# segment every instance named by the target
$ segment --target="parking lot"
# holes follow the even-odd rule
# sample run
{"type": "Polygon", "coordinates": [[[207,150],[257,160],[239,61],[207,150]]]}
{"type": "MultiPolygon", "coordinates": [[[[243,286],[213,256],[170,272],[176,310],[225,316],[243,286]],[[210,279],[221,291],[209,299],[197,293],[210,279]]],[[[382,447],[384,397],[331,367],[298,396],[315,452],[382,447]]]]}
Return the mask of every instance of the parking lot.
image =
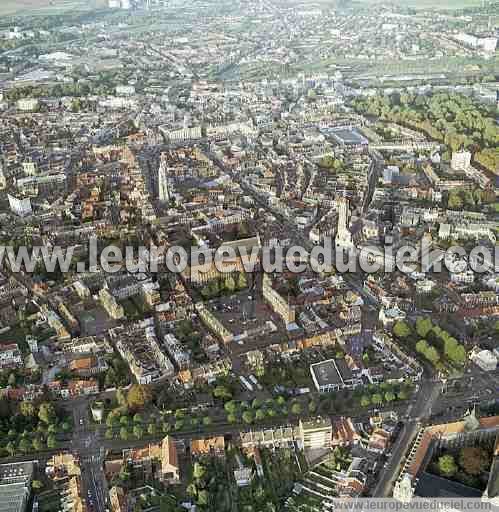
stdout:
{"type": "Polygon", "coordinates": [[[210,300],[205,305],[228,330],[234,334],[233,352],[239,353],[281,341],[285,330],[283,323],[279,316],[275,314],[257,293],[250,294],[247,290],[232,295],[210,300]]]}

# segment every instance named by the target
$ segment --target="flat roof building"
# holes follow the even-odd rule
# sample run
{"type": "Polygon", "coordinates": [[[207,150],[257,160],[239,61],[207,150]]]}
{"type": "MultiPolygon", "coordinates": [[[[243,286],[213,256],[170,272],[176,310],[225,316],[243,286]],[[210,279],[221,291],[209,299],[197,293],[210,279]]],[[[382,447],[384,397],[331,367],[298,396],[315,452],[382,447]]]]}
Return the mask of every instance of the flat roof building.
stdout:
{"type": "Polygon", "coordinates": [[[34,471],[35,461],[23,462],[0,465],[0,510],[3,512],[25,512],[29,499],[31,488],[31,484],[34,471]]]}
{"type": "Polygon", "coordinates": [[[311,365],[310,369],[313,381],[316,388],[319,392],[327,392],[340,390],[344,387],[344,383],[334,359],[329,360],[311,365]]]}

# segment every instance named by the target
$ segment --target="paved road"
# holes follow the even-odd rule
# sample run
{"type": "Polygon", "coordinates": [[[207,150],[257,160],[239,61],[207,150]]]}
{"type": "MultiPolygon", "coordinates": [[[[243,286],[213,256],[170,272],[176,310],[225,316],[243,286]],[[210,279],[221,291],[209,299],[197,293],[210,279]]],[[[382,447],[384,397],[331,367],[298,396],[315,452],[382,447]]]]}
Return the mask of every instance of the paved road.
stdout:
{"type": "Polygon", "coordinates": [[[74,422],[74,433],[71,445],[72,450],[79,454],[82,474],[82,493],[87,502],[87,507],[89,511],[94,510],[98,512],[105,511],[107,507],[108,499],[108,493],[107,482],[104,474],[103,467],[106,449],[100,438],[100,434],[99,430],[90,429],[89,408],[89,402],[86,398],[72,402],[74,422]]]}
{"type": "Polygon", "coordinates": [[[392,454],[387,464],[378,477],[378,482],[376,487],[372,493],[373,497],[386,497],[391,495],[393,485],[400,471],[402,463],[405,453],[416,436],[423,422],[427,421],[431,415],[432,409],[441,392],[441,384],[432,380],[422,381],[418,390],[416,402],[409,406],[407,413],[410,419],[405,423],[392,449],[392,454]]]}

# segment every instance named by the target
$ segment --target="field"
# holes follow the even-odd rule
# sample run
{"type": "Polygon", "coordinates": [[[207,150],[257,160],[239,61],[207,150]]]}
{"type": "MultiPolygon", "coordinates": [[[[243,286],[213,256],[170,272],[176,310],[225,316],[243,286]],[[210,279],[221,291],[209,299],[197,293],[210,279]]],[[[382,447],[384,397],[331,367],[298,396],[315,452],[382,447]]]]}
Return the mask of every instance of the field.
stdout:
{"type": "Polygon", "coordinates": [[[0,15],[25,14],[59,14],[79,10],[90,10],[97,7],[102,7],[106,4],[105,0],[0,0],[0,15]]]}

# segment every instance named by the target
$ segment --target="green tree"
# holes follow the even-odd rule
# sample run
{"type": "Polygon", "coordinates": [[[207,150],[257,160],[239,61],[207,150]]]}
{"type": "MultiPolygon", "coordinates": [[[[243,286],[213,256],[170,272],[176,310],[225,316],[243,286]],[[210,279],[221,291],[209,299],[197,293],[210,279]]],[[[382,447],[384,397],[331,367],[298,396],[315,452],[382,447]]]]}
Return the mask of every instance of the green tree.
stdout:
{"type": "Polygon", "coordinates": [[[116,374],[113,368],[111,366],[107,372],[104,381],[104,386],[106,389],[113,388],[116,384],[116,374]]]}
{"type": "Polygon", "coordinates": [[[129,439],[129,433],[128,428],[127,428],[123,426],[123,427],[120,428],[120,439],[124,441],[130,440],[129,439]]]}
{"type": "Polygon", "coordinates": [[[448,200],[448,208],[454,210],[461,210],[463,207],[463,202],[459,194],[455,192],[451,192],[449,195],[448,200]]]}
{"type": "Polygon", "coordinates": [[[105,433],[105,438],[108,440],[112,440],[114,438],[114,434],[112,429],[107,429],[105,433]]]}
{"type": "Polygon", "coordinates": [[[444,352],[447,358],[452,362],[456,364],[461,365],[466,361],[466,351],[464,347],[458,343],[456,339],[450,336],[446,335],[443,340],[444,342],[444,352]]]}
{"type": "Polygon", "coordinates": [[[197,500],[197,504],[201,507],[205,507],[209,504],[210,500],[210,496],[208,491],[204,489],[199,491],[197,500]]]}
{"type": "Polygon", "coordinates": [[[399,338],[403,339],[408,337],[411,333],[411,329],[409,325],[404,321],[400,321],[396,322],[393,328],[393,332],[396,337],[399,338]]]}
{"type": "Polygon", "coordinates": [[[129,408],[133,411],[137,411],[143,409],[151,400],[151,392],[148,387],[143,385],[136,384],[132,385],[128,392],[127,397],[127,403],[129,408]]]}
{"type": "Polygon", "coordinates": [[[232,396],[232,392],[230,390],[227,386],[220,385],[215,388],[213,392],[213,396],[222,400],[231,400],[232,396]]]}
{"type": "Polygon", "coordinates": [[[224,287],[229,293],[233,293],[235,291],[236,287],[236,283],[233,277],[230,276],[226,278],[224,282],[224,287]]]}
{"type": "Polygon", "coordinates": [[[259,409],[262,405],[262,401],[257,398],[255,398],[252,402],[251,406],[253,410],[259,409]]]}
{"type": "Polygon", "coordinates": [[[29,439],[25,438],[24,438],[20,440],[19,445],[19,450],[24,453],[28,453],[31,451],[32,447],[32,445],[29,439]]]}
{"type": "Polygon", "coordinates": [[[371,404],[371,400],[369,396],[367,395],[362,395],[360,403],[361,407],[367,407],[371,404]]]}
{"type": "Polygon", "coordinates": [[[33,403],[34,402],[26,401],[22,401],[20,405],[20,412],[23,416],[27,417],[31,417],[35,416],[36,412],[36,409],[33,403]]]}
{"type": "Polygon", "coordinates": [[[252,411],[250,410],[245,410],[242,415],[242,420],[245,422],[243,423],[249,424],[253,423],[254,419],[254,415],[252,411]]]}
{"type": "Polygon", "coordinates": [[[42,489],[43,487],[43,483],[39,480],[33,480],[31,485],[33,490],[36,491],[38,491],[42,489]]]}
{"type": "Polygon", "coordinates": [[[292,404],[291,409],[291,413],[296,416],[298,416],[302,414],[302,407],[300,403],[296,402],[292,404]]]}
{"type": "Polygon", "coordinates": [[[201,480],[204,476],[206,474],[206,470],[205,466],[198,462],[194,462],[193,473],[193,478],[196,480],[201,480]]]}
{"type": "Polygon", "coordinates": [[[440,356],[437,350],[433,347],[429,347],[429,348],[425,356],[428,360],[434,364],[438,362],[440,360],[440,356]]]}
{"type": "Polygon", "coordinates": [[[255,418],[257,422],[260,422],[264,420],[266,415],[265,416],[265,411],[262,409],[258,409],[255,414],[255,418]]]}
{"type": "Polygon", "coordinates": [[[133,435],[138,439],[142,439],[144,435],[144,430],[142,426],[137,424],[133,427],[133,435]]]}
{"type": "Polygon", "coordinates": [[[210,427],[213,423],[213,421],[211,417],[207,416],[203,418],[203,425],[206,427],[210,427]]]}
{"type": "Polygon", "coordinates": [[[39,437],[35,437],[33,440],[33,447],[34,451],[40,451],[44,449],[45,448],[44,444],[40,438],[39,437]]]}
{"type": "Polygon", "coordinates": [[[109,412],[106,419],[106,425],[109,427],[117,426],[120,422],[120,414],[119,410],[115,409],[115,410],[109,412]]]}
{"type": "Polygon", "coordinates": [[[50,449],[54,449],[57,447],[57,443],[56,439],[54,435],[49,435],[47,438],[47,447],[50,449]]]}
{"type": "Polygon", "coordinates": [[[148,434],[152,436],[156,435],[157,431],[157,428],[155,423],[150,423],[148,426],[147,430],[148,434]]]}
{"type": "Polygon", "coordinates": [[[422,338],[426,338],[433,328],[433,325],[430,319],[424,319],[420,317],[420,318],[417,319],[416,324],[416,331],[418,335],[422,338]]]}
{"type": "Polygon", "coordinates": [[[452,477],[457,473],[458,469],[454,457],[451,455],[442,455],[438,460],[438,469],[441,475],[448,477],[452,477]]]}
{"type": "Polygon", "coordinates": [[[237,423],[237,416],[234,414],[230,413],[227,415],[227,419],[228,423],[233,424],[237,423]]]}
{"type": "Polygon", "coordinates": [[[40,405],[39,409],[38,414],[39,419],[46,424],[52,423],[57,419],[54,405],[48,402],[45,402],[40,405]]]}
{"type": "Polygon", "coordinates": [[[224,408],[226,412],[230,414],[234,414],[237,412],[238,408],[237,402],[236,402],[232,400],[226,403],[225,402],[224,408]]]}
{"type": "Polygon", "coordinates": [[[386,402],[390,403],[390,402],[394,401],[396,397],[394,393],[390,391],[387,391],[384,396],[386,402]]]}
{"type": "Polygon", "coordinates": [[[377,393],[373,394],[371,399],[373,404],[378,406],[382,404],[383,402],[383,398],[381,394],[377,393]]]}
{"type": "Polygon", "coordinates": [[[238,274],[237,283],[237,287],[239,290],[243,290],[244,289],[248,286],[246,277],[244,273],[240,273],[238,274]]]}
{"type": "Polygon", "coordinates": [[[488,452],[482,448],[478,447],[465,447],[460,450],[459,459],[459,464],[468,475],[477,476],[486,471],[490,468],[490,458],[488,452]]]}
{"type": "Polygon", "coordinates": [[[188,496],[193,497],[191,498],[196,498],[198,493],[197,487],[195,483],[193,482],[191,482],[187,487],[186,491],[188,496]]]}
{"type": "Polygon", "coordinates": [[[6,450],[9,454],[11,457],[15,455],[17,449],[15,444],[13,441],[9,441],[6,446],[6,450]]]}

